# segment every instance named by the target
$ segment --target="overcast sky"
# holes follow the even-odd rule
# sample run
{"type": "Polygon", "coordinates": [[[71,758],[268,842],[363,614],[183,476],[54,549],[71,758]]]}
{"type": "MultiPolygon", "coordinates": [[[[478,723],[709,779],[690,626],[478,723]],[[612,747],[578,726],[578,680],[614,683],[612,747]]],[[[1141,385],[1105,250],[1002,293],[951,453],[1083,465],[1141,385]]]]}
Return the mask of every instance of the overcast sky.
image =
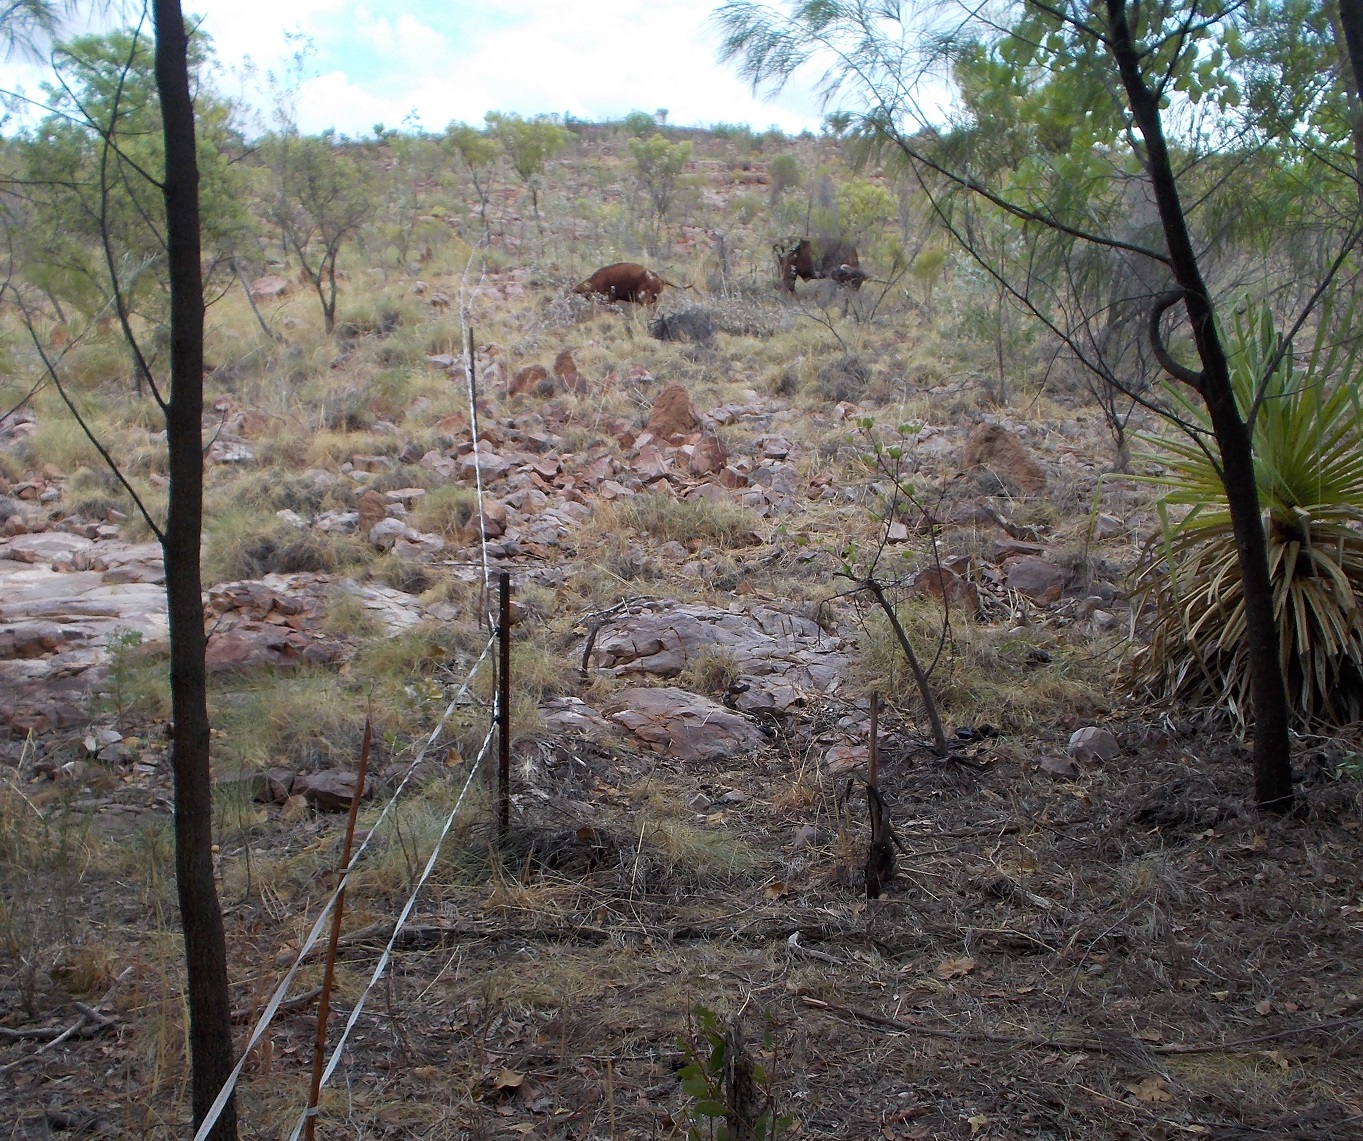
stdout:
{"type": "MultiPolygon", "coordinates": [[[[774,124],[791,133],[817,128],[823,118],[808,84],[794,85],[770,101],[763,101],[716,60],[717,33],[709,19],[714,4],[704,0],[404,0],[382,5],[344,0],[185,0],[185,11],[201,15],[225,72],[220,82],[230,95],[246,94],[264,104],[263,84],[244,88],[239,68],[249,58],[260,72],[282,72],[298,44],[289,37],[298,33],[314,46],[298,98],[298,125],[309,134],[330,126],[350,136],[367,134],[377,122],[396,127],[414,110],[424,130],[440,130],[453,119],[480,124],[486,111],[557,112],[595,121],[620,118],[632,110],[668,109],[668,122],[679,126],[745,122],[760,130],[774,124]]],[[[39,69],[12,59],[0,62],[5,88],[21,82],[34,95],[39,69]]]]}

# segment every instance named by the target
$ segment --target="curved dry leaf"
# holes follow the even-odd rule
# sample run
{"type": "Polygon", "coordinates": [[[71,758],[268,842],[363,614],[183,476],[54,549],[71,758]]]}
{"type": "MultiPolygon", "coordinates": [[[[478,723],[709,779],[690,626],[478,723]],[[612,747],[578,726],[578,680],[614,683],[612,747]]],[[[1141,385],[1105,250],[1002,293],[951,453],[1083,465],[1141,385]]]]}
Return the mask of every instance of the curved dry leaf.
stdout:
{"type": "Polygon", "coordinates": [[[934,973],[938,979],[949,980],[966,976],[975,969],[976,961],[972,957],[967,956],[958,958],[946,960],[939,964],[934,973]]]}

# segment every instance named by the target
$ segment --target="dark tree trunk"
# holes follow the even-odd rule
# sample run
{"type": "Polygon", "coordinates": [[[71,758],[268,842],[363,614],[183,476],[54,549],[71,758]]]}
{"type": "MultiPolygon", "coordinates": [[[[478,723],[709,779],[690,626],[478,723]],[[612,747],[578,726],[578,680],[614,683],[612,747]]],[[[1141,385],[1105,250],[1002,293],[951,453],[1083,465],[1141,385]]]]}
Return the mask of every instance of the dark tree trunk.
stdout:
{"type": "Polygon", "coordinates": [[[1151,324],[1152,338],[1166,372],[1196,388],[1208,408],[1219,453],[1243,588],[1251,685],[1256,800],[1261,807],[1284,811],[1292,802],[1288,704],[1280,659],[1266,544],[1254,475],[1250,430],[1237,408],[1225,352],[1217,331],[1210,298],[1192,245],[1162,127],[1158,101],[1140,71],[1140,56],[1128,23],[1126,0],[1106,0],[1112,50],[1136,121],[1146,145],[1146,166],[1155,194],[1170,259],[1170,268],[1186,311],[1202,368],[1196,374],[1176,364],[1161,348],[1157,318],[1171,304],[1168,297],[1157,303],[1151,324]]]}
{"type": "MultiPolygon", "coordinates": [[[[172,757],[175,799],[176,872],[187,967],[193,1120],[197,1128],[234,1067],[224,928],[215,885],[212,856],[212,814],[209,723],[206,703],[205,638],[200,569],[203,474],[201,426],[203,399],[203,306],[195,121],[189,83],[186,31],[179,0],[155,0],[156,82],[161,104],[165,152],[164,192],[171,303],[171,378],[166,414],[169,467],[169,502],[163,542],[170,639],[173,724],[172,757]]],[[[236,1137],[235,1106],[230,1100],[211,1135],[212,1141],[230,1141],[236,1137]]]]}
{"type": "Polygon", "coordinates": [[[1341,71],[1348,93],[1348,105],[1354,149],[1355,177],[1358,183],[1358,198],[1363,205],[1363,0],[1338,0],[1337,5],[1331,10],[1332,26],[1336,39],[1336,49],[1341,58],[1341,71]]]}

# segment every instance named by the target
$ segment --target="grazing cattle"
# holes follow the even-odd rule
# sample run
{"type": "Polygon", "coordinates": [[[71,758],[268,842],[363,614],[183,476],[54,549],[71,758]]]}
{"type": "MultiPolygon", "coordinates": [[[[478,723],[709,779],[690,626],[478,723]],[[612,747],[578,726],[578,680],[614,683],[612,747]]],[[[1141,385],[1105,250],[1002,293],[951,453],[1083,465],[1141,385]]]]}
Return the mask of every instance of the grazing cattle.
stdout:
{"type": "Polygon", "coordinates": [[[795,280],[831,279],[836,283],[855,291],[869,276],[859,268],[857,250],[849,244],[837,243],[817,246],[808,239],[792,239],[785,243],[778,243],[773,248],[782,285],[790,293],[795,292],[795,280]]]}
{"type": "Polygon", "coordinates": [[[589,296],[599,296],[612,303],[619,301],[650,305],[655,304],[664,286],[671,284],[644,266],[634,263],[617,263],[600,268],[586,280],[572,289],[575,294],[589,296]]]}

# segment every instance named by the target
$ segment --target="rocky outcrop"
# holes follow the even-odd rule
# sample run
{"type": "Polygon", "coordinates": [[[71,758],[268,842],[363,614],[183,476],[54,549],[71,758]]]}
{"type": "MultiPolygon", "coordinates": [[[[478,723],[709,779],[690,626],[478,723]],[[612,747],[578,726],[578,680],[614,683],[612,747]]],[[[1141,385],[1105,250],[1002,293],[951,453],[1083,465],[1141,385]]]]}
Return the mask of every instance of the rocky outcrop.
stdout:
{"type": "Polygon", "coordinates": [[[629,688],[617,695],[612,718],[644,746],[682,761],[694,761],[737,756],[755,751],[765,743],[765,737],[742,716],[709,699],[676,687],[629,688]]]}
{"type": "Polygon", "coordinates": [[[827,633],[811,618],[762,605],[738,613],[697,604],[676,604],[663,600],[642,613],[616,619],[599,630],[593,651],[593,664],[618,676],[647,675],[673,679],[689,667],[717,654],[729,657],[737,677],[735,705],[757,712],[784,711],[807,694],[835,692],[850,663],[842,639],[827,633]]]}

